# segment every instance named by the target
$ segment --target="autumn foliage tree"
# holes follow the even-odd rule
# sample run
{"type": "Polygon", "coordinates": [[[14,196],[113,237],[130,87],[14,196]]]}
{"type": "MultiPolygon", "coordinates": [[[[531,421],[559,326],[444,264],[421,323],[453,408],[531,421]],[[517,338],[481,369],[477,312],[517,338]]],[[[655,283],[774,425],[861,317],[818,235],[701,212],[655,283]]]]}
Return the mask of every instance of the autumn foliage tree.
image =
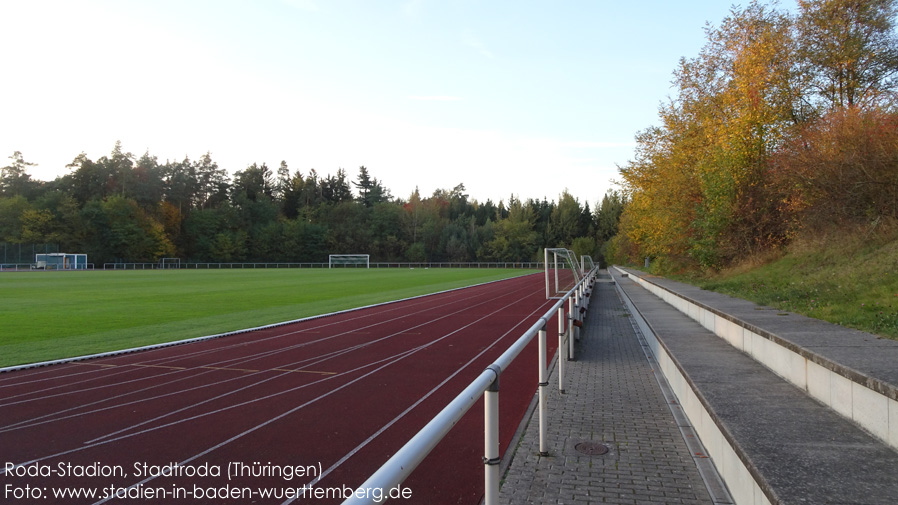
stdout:
{"type": "Polygon", "coordinates": [[[659,109],[660,125],[638,133],[635,158],[619,169],[629,203],[621,222],[630,254],[717,269],[753,252],[784,245],[795,232],[796,209],[806,209],[823,194],[821,188],[891,187],[880,176],[875,184],[862,173],[816,171],[814,163],[845,167],[847,153],[855,152],[856,171],[877,159],[886,172],[898,169],[887,160],[888,141],[883,138],[891,123],[883,117],[851,113],[860,103],[871,109],[886,105],[895,88],[898,44],[893,35],[896,0],[800,0],[797,17],[754,1],[744,8],[735,7],[718,27],[706,27],[707,41],[697,58],[682,59],[674,74],[674,96],[659,109]],[[841,146],[870,127],[878,132],[840,152],[841,146]],[[828,113],[844,107],[848,112],[828,113]]]}
{"type": "Polygon", "coordinates": [[[802,42],[799,55],[809,76],[809,81],[823,105],[829,109],[858,106],[887,105],[892,102],[896,75],[898,71],[898,46],[894,29],[898,7],[893,0],[798,0],[799,13],[797,25],[797,36],[802,42]]]}
{"type": "Polygon", "coordinates": [[[733,258],[744,244],[743,235],[735,232],[744,220],[750,223],[756,217],[737,214],[741,201],[749,197],[752,187],[760,183],[767,157],[783,140],[795,123],[794,108],[801,95],[791,82],[793,42],[790,37],[791,21],[787,16],[755,2],[743,10],[735,10],[716,28],[706,27],[707,41],[698,58],[682,59],[674,75],[676,94],[659,112],[663,126],[648,129],[637,136],[636,160],[619,169],[630,201],[627,234],[649,256],[691,259],[705,266],[716,267],[733,258]]]}
{"type": "Polygon", "coordinates": [[[869,222],[882,217],[898,219],[898,114],[877,110],[864,110],[857,108],[845,108],[835,110],[816,122],[809,124],[771,159],[771,168],[776,177],[775,181],[785,212],[794,217],[793,222],[818,229],[830,226],[869,222]]]}

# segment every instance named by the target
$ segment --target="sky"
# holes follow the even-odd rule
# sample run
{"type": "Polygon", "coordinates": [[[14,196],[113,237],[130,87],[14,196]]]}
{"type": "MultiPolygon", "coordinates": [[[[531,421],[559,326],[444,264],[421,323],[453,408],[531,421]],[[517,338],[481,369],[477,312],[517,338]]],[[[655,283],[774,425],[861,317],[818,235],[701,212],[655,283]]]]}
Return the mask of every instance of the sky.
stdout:
{"type": "Polygon", "coordinates": [[[423,197],[464,183],[467,195],[481,202],[531,198],[557,201],[564,190],[594,208],[617,179],[617,168],[633,158],[635,133],[658,123],[657,108],[671,95],[671,75],[681,57],[694,58],[705,43],[705,22],[719,25],[732,4],[725,0],[668,1],[390,0],[48,0],[38,1],[0,0],[0,69],[0,167],[14,151],[21,151],[33,178],[47,181],[70,172],[66,167],[82,151],[95,160],[110,153],[117,141],[137,158],[148,151],[162,162],[198,158],[207,152],[230,173],[264,162],[275,171],[283,159],[293,171],[334,174],[341,168],[355,181],[362,165],[397,197],[407,199],[417,187],[423,197]]]}

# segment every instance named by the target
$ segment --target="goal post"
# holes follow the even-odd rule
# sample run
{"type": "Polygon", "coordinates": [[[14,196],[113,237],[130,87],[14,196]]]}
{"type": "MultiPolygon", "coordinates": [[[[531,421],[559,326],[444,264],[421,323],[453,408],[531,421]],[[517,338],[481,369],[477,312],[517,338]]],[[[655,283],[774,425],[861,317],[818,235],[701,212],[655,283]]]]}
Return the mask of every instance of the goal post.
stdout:
{"type": "Polygon", "coordinates": [[[160,261],[160,269],[180,269],[181,263],[181,258],[169,257],[167,258],[162,258],[160,261]]]}
{"type": "Polygon", "coordinates": [[[369,254],[329,254],[328,268],[343,267],[370,268],[369,254]]]}
{"type": "Polygon", "coordinates": [[[565,248],[547,248],[544,250],[545,268],[546,298],[551,299],[561,298],[581,280],[581,266],[574,252],[565,248]]]}
{"type": "Polygon", "coordinates": [[[589,272],[595,269],[595,264],[591,256],[587,255],[582,255],[580,259],[581,275],[585,275],[589,272]]]}

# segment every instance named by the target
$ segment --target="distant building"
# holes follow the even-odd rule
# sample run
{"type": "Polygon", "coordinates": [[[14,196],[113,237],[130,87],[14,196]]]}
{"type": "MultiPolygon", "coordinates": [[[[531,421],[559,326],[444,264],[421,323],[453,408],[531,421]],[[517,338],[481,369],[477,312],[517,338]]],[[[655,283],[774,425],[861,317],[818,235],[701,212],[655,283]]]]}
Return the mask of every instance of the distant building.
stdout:
{"type": "Polygon", "coordinates": [[[46,254],[36,254],[34,268],[38,269],[53,270],[82,270],[87,269],[87,254],[48,253],[46,254]]]}

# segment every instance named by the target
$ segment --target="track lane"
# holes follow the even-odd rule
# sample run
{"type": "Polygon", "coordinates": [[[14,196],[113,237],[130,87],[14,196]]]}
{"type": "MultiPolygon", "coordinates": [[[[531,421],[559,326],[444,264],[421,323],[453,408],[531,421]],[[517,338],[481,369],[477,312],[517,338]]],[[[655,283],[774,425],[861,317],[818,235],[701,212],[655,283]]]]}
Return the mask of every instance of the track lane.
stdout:
{"type": "MultiPolygon", "coordinates": [[[[219,399],[208,385],[191,385],[177,403],[160,398],[150,402],[164,404],[153,419],[144,409],[132,419],[117,410],[129,410],[134,404],[81,415],[88,424],[104,419],[105,436],[95,437],[103,429],[72,438],[75,444],[57,441],[50,460],[109,461],[117,458],[126,461],[145,456],[163,461],[250,461],[315,462],[329,468],[341,460],[322,481],[359,483],[401,444],[490,362],[507,347],[507,343],[496,343],[494,354],[470,361],[491,343],[489,336],[509,333],[508,342],[515,340],[544,311],[533,310],[546,304],[540,281],[529,278],[505,282],[503,288],[530,291],[521,304],[524,314],[514,314],[498,292],[480,287],[460,296],[415,301],[415,316],[389,318],[399,313],[394,305],[378,322],[376,314],[354,314],[341,321],[302,325],[272,330],[202,342],[200,347],[182,346],[160,349],[144,355],[124,355],[100,362],[128,367],[128,356],[136,363],[197,367],[203,366],[200,356],[247,367],[246,378],[295,365],[327,365],[329,375],[287,373],[244,390],[223,388],[219,399]],[[438,311],[456,306],[460,299],[471,304],[451,317],[440,317],[438,311]],[[527,314],[536,314],[516,331],[507,328],[527,314]],[[263,387],[272,393],[263,396],[253,390],[263,387]],[[285,348],[290,348],[290,359],[285,362],[285,348]],[[209,345],[216,341],[228,351],[209,345]],[[198,397],[186,393],[188,389],[200,393],[198,397]],[[378,390],[389,392],[386,396],[375,394],[378,390]]],[[[535,363],[531,364],[533,380],[524,389],[524,409],[535,391],[535,363]]],[[[27,437],[41,438],[38,425],[15,430],[27,437]]],[[[503,394],[503,424],[517,425],[522,409],[509,422],[503,394]]],[[[419,479],[423,490],[442,478],[419,479]]],[[[59,429],[46,421],[43,437],[59,429]]],[[[503,389],[509,381],[514,366],[503,377],[503,389]]],[[[69,484],[89,483],[89,479],[72,479],[69,484]]],[[[135,484],[133,479],[122,479],[117,485],[135,484]]],[[[471,463],[482,474],[478,456],[471,463]]],[[[203,381],[212,377],[211,371],[203,371],[203,381]]],[[[266,479],[248,479],[261,486],[266,479]]],[[[216,370],[226,376],[235,370],[216,370]]],[[[12,461],[27,460],[22,453],[12,461]]],[[[0,445],[7,434],[0,430],[0,445]]],[[[23,452],[37,454],[34,447],[23,452]]],[[[458,491],[457,483],[448,486],[458,491]]]]}
{"type": "MultiPolygon", "coordinates": [[[[209,357],[212,353],[232,351],[249,345],[245,341],[196,350],[219,341],[212,341],[193,344],[194,351],[172,357],[171,352],[179,348],[154,350],[146,353],[164,356],[135,362],[127,354],[88,362],[75,362],[67,366],[89,365],[88,366],[125,369],[71,383],[38,389],[31,389],[21,393],[7,391],[0,403],[0,407],[24,402],[52,400],[57,406],[66,400],[59,398],[72,393],[81,394],[120,386],[123,373],[131,383],[140,382],[141,378],[132,378],[136,369],[155,368],[168,371],[161,375],[148,372],[142,378],[154,381],[163,376],[176,377],[170,382],[165,382],[161,385],[196,378],[185,373],[195,369],[208,370],[231,370],[237,372],[289,371],[315,373],[332,373],[305,369],[302,361],[256,370],[247,367],[256,359],[287,352],[302,347],[317,345],[329,345],[327,341],[347,334],[357,334],[376,326],[421,315],[420,311],[402,313],[402,308],[391,307],[381,313],[374,311],[362,311],[367,313],[312,326],[301,330],[280,332],[272,336],[259,337],[251,342],[256,349],[252,355],[209,362],[205,361],[196,361],[197,357],[209,357]],[[310,340],[284,347],[277,347],[267,350],[259,350],[260,344],[269,343],[298,334],[316,334],[310,340]],[[346,331],[333,333],[333,329],[348,322],[357,324],[367,318],[377,318],[399,310],[399,316],[358,327],[351,327],[346,331]],[[119,382],[91,386],[84,383],[111,379],[118,375],[119,382]],[[326,329],[330,334],[322,336],[326,329]],[[60,392],[60,387],[69,390],[60,392]]],[[[91,405],[116,396],[101,390],[101,400],[86,402],[83,396],[69,401],[76,406],[91,405]]],[[[140,393],[158,386],[152,386],[135,389],[128,389],[128,393],[140,393]]],[[[408,304],[412,307],[425,303],[421,301],[414,301],[408,304]]],[[[448,298],[459,298],[458,293],[452,292],[448,298]]],[[[450,299],[444,307],[459,301],[450,299]]],[[[317,355],[313,353],[314,359],[321,359],[324,355],[317,355]]],[[[333,352],[338,354],[346,351],[342,349],[333,352]]],[[[366,342],[363,336],[361,342],[366,342]]]]}

